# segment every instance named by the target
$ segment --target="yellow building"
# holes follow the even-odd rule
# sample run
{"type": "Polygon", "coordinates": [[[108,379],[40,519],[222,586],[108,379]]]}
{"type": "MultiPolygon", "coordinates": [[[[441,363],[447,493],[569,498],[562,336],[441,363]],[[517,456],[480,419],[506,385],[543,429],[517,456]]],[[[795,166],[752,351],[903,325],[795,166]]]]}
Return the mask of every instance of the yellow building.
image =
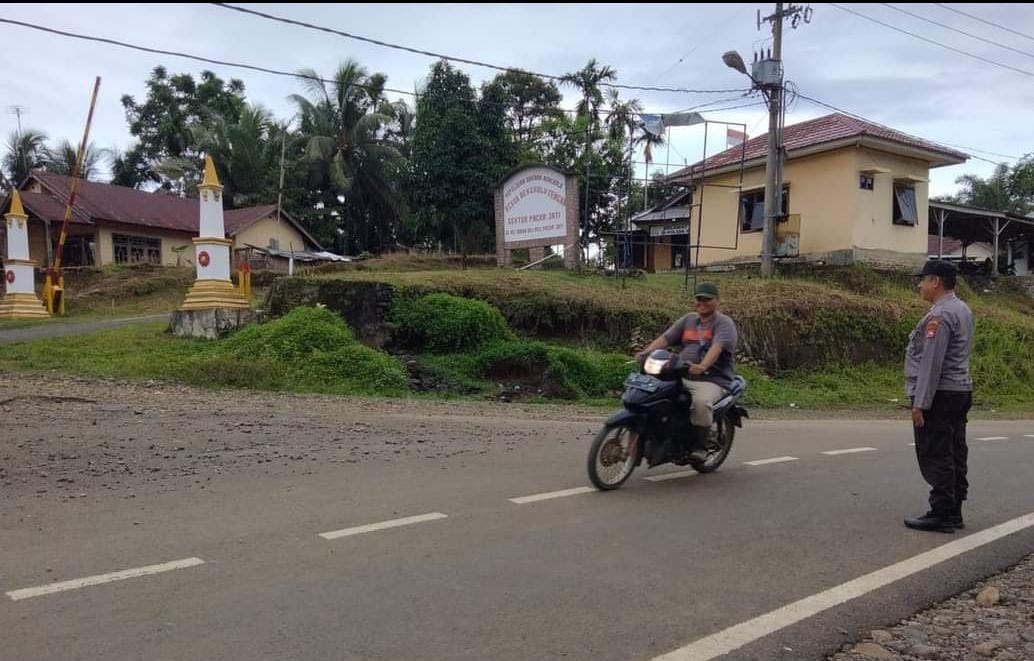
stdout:
{"type": "MultiPolygon", "coordinates": [[[[63,255],[63,263],[68,266],[98,266],[112,264],[150,264],[170,266],[192,266],[194,261],[193,239],[199,235],[198,200],[178,197],[164,192],[150,192],[102,183],[83,181],[79,187],[63,255]]],[[[42,266],[49,264],[57,242],[69,194],[71,179],[66,176],[34,170],[21,187],[21,198],[29,217],[29,242],[30,258],[42,266]]],[[[286,213],[281,213],[278,222],[275,204],[225,211],[225,229],[235,251],[249,247],[304,251],[321,251],[321,246],[303,228],[286,213]]]]}
{"type": "MultiPolygon", "coordinates": [[[[782,221],[777,224],[777,255],[840,264],[860,262],[883,266],[910,266],[926,260],[928,231],[928,178],[930,169],[964,162],[968,155],[879,125],[837,113],[784,128],[785,159],[782,221]]],[[[662,219],[644,216],[636,225],[646,247],[642,266],[652,266],[651,270],[663,270],[685,263],[672,257],[672,251],[688,250],[693,264],[756,262],[761,252],[767,136],[760,136],[672,174],[670,180],[694,191],[687,217],[662,219]]]]}

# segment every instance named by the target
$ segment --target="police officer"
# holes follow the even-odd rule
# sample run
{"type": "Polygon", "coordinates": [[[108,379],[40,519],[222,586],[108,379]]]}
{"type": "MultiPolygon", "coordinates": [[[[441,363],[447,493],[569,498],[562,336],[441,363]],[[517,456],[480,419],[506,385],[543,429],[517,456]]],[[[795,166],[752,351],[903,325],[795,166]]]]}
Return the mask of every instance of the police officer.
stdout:
{"type": "Polygon", "coordinates": [[[905,526],[919,530],[950,532],[964,527],[961,507],[968,494],[966,429],[967,417],[972,401],[972,384],[969,368],[974,326],[970,308],[955,295],[957,270],[952,264],[942,261],[928,261],[920,273],[919,291],[923,299],[933,305],[911,333],[905,359],[905,381],[907,393],[911,399],[916,453],[922,476],[931,487],[929,501],[931,509],[925,515],[904,519],[905,526]]]}

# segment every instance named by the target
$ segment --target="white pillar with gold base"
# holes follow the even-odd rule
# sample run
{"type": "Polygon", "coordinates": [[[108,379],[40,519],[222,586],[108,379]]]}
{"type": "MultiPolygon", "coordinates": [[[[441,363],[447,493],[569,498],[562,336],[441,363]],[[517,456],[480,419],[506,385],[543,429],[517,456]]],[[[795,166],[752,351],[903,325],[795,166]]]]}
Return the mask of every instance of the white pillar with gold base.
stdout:
{"type": "Polygon", "coordinates": [[[28,218],[24,211],[19,192],[14,190],[10,210],[5,216],[7,243],[7,254],[4,263],[4,272],[5,292],[0,301],[0,318],[11,319],[23,319],[46,318],[50,316],[35,291],[34,270],[36,263],[29,259],[28,218]]]}
{"type": "Polygon", "coordinates": [[[249,309],[249,303],[232,284],[230,250],[232,242],[225,238],[222,198],[222,187],[219,183],[211,157],[206,156],[203,182],[198,186],[200,199],[200,236],[194,239],[197,277],[180,309],[184,310],[249,309]]]}

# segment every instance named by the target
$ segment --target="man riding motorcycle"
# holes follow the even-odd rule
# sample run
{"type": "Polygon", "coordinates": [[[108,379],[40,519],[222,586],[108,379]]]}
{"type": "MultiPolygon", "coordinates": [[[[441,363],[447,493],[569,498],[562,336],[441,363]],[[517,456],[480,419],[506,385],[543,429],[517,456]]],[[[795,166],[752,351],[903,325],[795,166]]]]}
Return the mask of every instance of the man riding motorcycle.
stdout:
{"type": "Polygon", "coordinates": [[[678,346],[682,360],[690,364],[689,374],[682,382],[691,397],[691,423],[694,429],[695,444],[690,454],[690,460],[701,462],[706,461],[709,437],[713,424],[713,406],[726,394],[734,379],[733,359],[738,340],[738,330],[732,319],[718,310],[720,302],[718,287],[712,283],[702,282],[695,288],[695,310],[682,317],[636,356],[640,363],[654,350],[678,346]]]}

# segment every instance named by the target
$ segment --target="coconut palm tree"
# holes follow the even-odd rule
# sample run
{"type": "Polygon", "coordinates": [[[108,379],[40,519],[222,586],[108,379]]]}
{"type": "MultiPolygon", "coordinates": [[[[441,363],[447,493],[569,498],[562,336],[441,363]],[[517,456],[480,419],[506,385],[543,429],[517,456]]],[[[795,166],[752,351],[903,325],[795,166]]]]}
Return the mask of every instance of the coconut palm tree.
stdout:
{"type": "MultiPolygon", "coordinates": [[[[72,176],[75,171],[78,157],[78,148],[74,146],[67,139],[62,141],[54,148],[46,148],[43,161],[43,165],[47,171],[68,176],[72,176]]],[[[89,181],[95,181],[102,172],[102,164],[109,159],[109,150],[96,147],[92,142],[86,146],[86,151],[79,176],[83,179],[89,181]]]]}
{"type": "Polygon", "coordinates": [[[347,60],[333,74],[331,83],[327,83],[311,68],[299,72],[307,94],[288,97],[297,107],[300,120],[300,133],[304,142],[304,160],[309,170],[308,188],[320,192],[324,208],[329,213],[338,213],[341,219],[339,229],[344,232],[345,248],[359,252],[378,249],[393,241],[392,228],[397,226],[401,207],[396,175],[403,157],[395,144],[385,138],[385,133],[393,123],[393,118],[381,112],[386,78],[383,74],[370,74],[354,60],[347,60]]]}
{"type": "Polygon", "coordinates": [[[14,131],[9,135],[2,160],[2,166],[12,186],[19,186],[33,169],[43,167],[46,155],[46,144],[47,136],[42,132],[31,130],[14,131]]]}

